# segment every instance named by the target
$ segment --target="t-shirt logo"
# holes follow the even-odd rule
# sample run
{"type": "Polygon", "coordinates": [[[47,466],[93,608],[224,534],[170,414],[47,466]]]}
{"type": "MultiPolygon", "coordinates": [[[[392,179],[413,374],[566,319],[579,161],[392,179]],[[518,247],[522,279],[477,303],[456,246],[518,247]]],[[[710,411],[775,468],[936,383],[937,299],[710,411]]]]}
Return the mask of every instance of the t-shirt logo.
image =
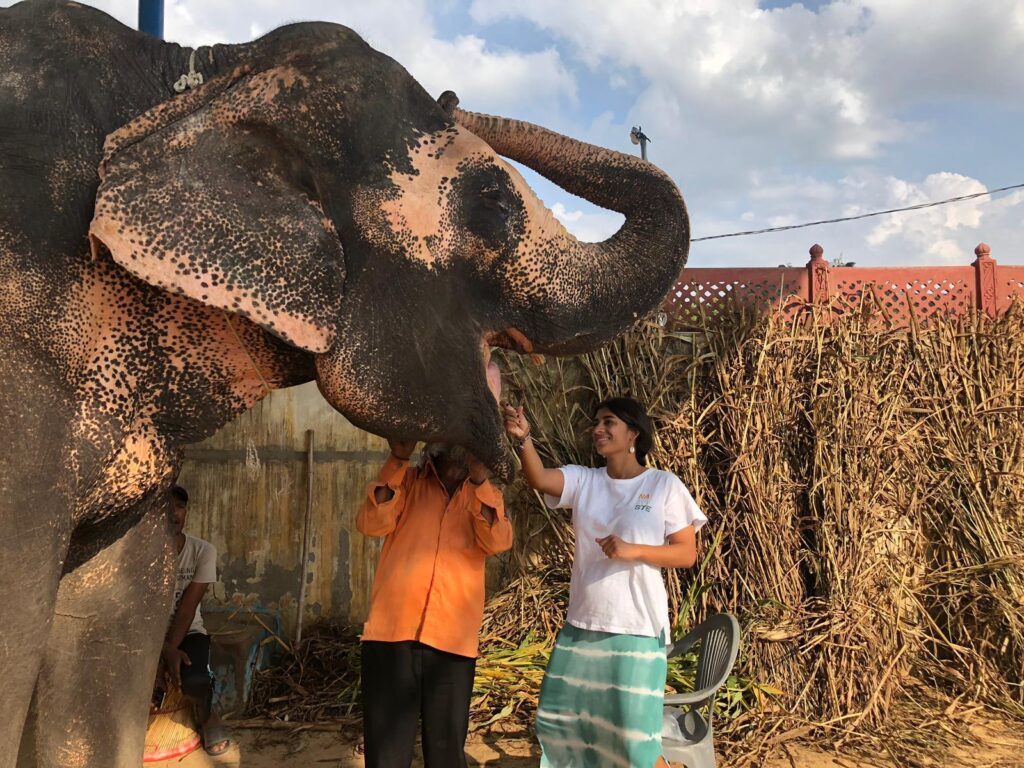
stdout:
{"type": "Polygon", "coordinates": [[[651,505],[642,502],[650,502],[650,493],[642,493],[638,495],[640,503],[635,504],[634,511],[643,512],[651,512],[651,505]]]}

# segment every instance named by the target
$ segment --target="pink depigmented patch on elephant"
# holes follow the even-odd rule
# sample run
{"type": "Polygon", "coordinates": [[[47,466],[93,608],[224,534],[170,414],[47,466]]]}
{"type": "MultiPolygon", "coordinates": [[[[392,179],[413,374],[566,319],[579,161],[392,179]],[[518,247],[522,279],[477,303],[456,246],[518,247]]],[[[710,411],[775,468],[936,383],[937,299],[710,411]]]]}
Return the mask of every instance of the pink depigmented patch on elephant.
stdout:
{"type": "MultiPolygon", "coordinates": [[[[284,380],[266,344],[266,334],[251,322],[182,296],[166,293],[155,311],[143,288],[114,264],[102,250],[85,267],[58,324],[52,329],[55,349],[71,370],[69,385],[81,394],[73,424],[74,446],[89,445],[105,454],[101,474],[82,485],[88,489],[77,501],[73,514],[77,520],[109,507],[110,497],[127,506],[138,502],[150,489],[168,481],[173,463],[165,439],[157,432],[157,407],[139,402],[140,376],[152,376],[154,372],[146,367],[154,362],[122,343],[124,338],[142,334],[140,323],[152,330],[157,346],[167,358],[161,389],[171,398],[186,396],[181,384],[196,375],[223,386],[221,390],[230,400],[224,407],[237,412],[248,409],[284,380]],[[120,425],[118,441],[106,444],[103,439],[113,417],[120,425]]],[[[72,466],[79,466],[76,447],[68,458],[72,466]]]]}
{"type": "MultiPolygon", "coordinates": [[[[93,509],[102,509],[106,498],[113,493],[126,504],[136,503],[152,487],[167,476],[167,452],[149,416],[143,413],[132,414],[125,405],[136,402],[138,368],[126,358],[126,352],[120,348],[121,340],[132,332],[135,312],[142,312],[127,295],[118,295],[117,286],[104,280],[105,265],[93,262],[96,266],[86,272],[74,292],[75,301],[71,302],[54,329],[54,338],[70,371],[72,385],[81,393],[73,430],[76,438],[72,445],[98,445],[98,436],[105,432],[111,418],[130,419],[120,445],[113,446],[100,476],[85,485],[89,490],[77,500],[74,516],[78,519],[93,509]]],[[[80,463],[73,447],[71,460],[74,467],[80,463]]]]}
{"type": "Polygon", "coordinates": [[[297,85],[304,87],[309,84],[309,79],[294,67],[290,66],[283,66],[255,74],[250,79],[248,86],[254,96],[269,105],[273,105],[282,92],[293,88],[297,85]]]}
{"type": "Polygon", "coordinates": [[[7,93],[16,96],[20,102],[27,100],[33,89],[33,84],[28,76],[22,73],[6,71],[7,72],[0,72],[0,88],[7,93]]]}
{"type": "MultiPolygon", "coordinates": [[[[532,246],[537,243],[561,243],[574,240],[549,209],[545,207],[517,170],[497,155],[483,140],[464,128],[456,127],[455,131],[449,130],[423,136],[417,149],[412,151],[409,158],[415,173],[393,170],[389,178],[399,192],[397,196],[378,205],[387,225],[384,232],[367,232],[371,242],[385,248],[385,240],[401,242],[405,257],[436,269],[450,266],[453,259],[463,255],[453,253],[454,228],[447,219],[451,209],[449,198],[453,191],[453,183],[460,176],[459,165],[465,161],[498,164],[508,175],[514,188],[527,207],[529,237],[519,244],[518,265],[536,274],[535,286],[548,286],[551,276],[539,268],[540,260],[532,246]]],[[[495,254],[484,252],[480,257],[487,259],[495,254]]]]}
{"type": "Polygon", "coordinates": [[[259,329],[250,322],[220,309],[203,305],[183,297],[173,297],[172,301],[181,303],[181,311],[173,313],[162,325],[160,343],[164,348],[179,350],[173,361],[175,367],[182,371],[188,366],[201,369],[211,367],[205,356],[211,350],[217,350],[218,372],[232,382],[232,391],[240,407],[248,409],[268,394],[270,390],[281,385],[279,374],[263,357],[265,353],[259,329]],[[183,340],[188,338],[190,327],[194,328],[198,322],[203,329],[204,349],[183,345],[183,340]]]}
{"type": "Polygon", "coordinates": [[[147,241],[144,233],[133,230],[109,216],[99,203],[89,233],[109,249],[115,261],[133,274],[149,283],[165,289],[177,290],[204,303],[234,312],[244,310],[259,322],[294,344],[315,353],[322,353],[329,350],[333,342],[333,329],[317,326],[299,317],[283,313],[275,315],[266,311],[262,305],[258,306],[251,295],[243,296],[241,290],[228,290],[226,276],[212,270],[196,272],[182,269],[190,263],[192,256],[171,251],[156,254],[141,244],[147,241]]]}
{"type": "Polygon", "coordinates": [[[569,297],[561,292],[566,288],[553,280],[555,273],[550,268],[550,258],[537,252],[538,245],[543,245],[564,251],[576,246],[578,242],[566,229],[549,208],[542,203],[516,168],[501,160],[515,189],[526,203],[529,217],[528,237],[521,240],[517,248],[515,264],[531,275],[531,289],[544,288],[555,302],[563,302],[569,297]]]}
{"type": "Polygon", "coordinates": [[[183,127],[183,129],[174,133],[167,141],[167,147],[173,150],[177,150],[194,147],[197,144],[200,133],[199,129],[194,126],[191,125],[183,127]]]}
{"type": "Polygon", "coordinates": [[[458,176],[458,166],[461,161],[475,156],[484,159],[494,154],[479,139],[466,131],[458,128],[458,133],[440,132],[421,137],[419,148],[411,152],[409,159],[416,173],[393,170],[389,178],[399,192],[398,196],[383,203],[380,208],[387,225],[386,232],[369,233],[373,240],[392,240],[396,238],[402,243],[405,256],[432,268],[443,268],[451,264],[453,231],[444,221],[449,209],[449,196],[452,190],[452,180],[458,176]],[[436,156],[443,149],[443,158],[436,156]]]}
{"type": "MultiPolygon", "coordinates": [[[[143,420],[133,425],[114,455],[109,458],[96,485],[95,499],[86,494],[80,501],[80,509],[85,510],[97,506],[103,497],[113,494],[118,498],[130,502],[137,502],[155,485],[168,478],[170,474],[167,463],[168,453],[163,441],[157,434],[150,418],[143,416],[143,420]]],[[[88,414],[81,426],[88,428],[88,414]]]]}
{"type": "MultiPolygon", "coordinates": [[[[112,287],[95,274],[86,274],[73,291],[74,302],[68,302],[68,309],[61,317],[55,329],[54,337],[72,376],[77,377],[90,370],[103,369],[106,373],[97,373],[101,380],[93,383],[92,387],[101,387],[114,397],[130,398],[137,383],[134,371],[117,368],[103,368],[103,364],[108,362],[105,358],[120,346],[119,339],[131,332],[130,304],[112,301],[112,287]]],[[[71,384],[81,386],[83,382],[75,380],[71,384]]]]}
{"type": "Polygon", "coordinates": [[[502,380],[500,368],[496,362],[491,359],[491,351],[490,346],[485,340],[481,344],[481,349],[484,362],[486,379],[488,388],[496,403],[500,403],[502,392],[502,380]]]}

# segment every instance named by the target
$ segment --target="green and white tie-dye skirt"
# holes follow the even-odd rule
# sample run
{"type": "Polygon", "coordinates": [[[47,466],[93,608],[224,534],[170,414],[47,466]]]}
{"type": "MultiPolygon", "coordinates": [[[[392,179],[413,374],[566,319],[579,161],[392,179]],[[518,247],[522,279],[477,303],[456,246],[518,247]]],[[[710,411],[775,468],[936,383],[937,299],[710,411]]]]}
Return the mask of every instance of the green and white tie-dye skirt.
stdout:
{"type": "Polygon", "coordinates": [[[608,766],[622,766],[626,768],[651,768],[661,753],[661,733],[667,665],[665,645],[660,638],[590,631],[566,624],[560,632],[543,681],[535,728],[543,751],[541,768],[604,768],[608,766]]]}

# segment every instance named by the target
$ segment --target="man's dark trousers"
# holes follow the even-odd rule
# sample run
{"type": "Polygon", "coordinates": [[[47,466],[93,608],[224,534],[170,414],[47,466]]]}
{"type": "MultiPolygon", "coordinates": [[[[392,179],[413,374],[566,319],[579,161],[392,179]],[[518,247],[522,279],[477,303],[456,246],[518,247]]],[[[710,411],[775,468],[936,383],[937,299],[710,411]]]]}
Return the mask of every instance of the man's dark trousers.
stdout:
{"type": "Polygon", "coordinates": [[[465,768],[467,764],[464,749],[468,728],[469,710],[475,670],[475,659],[438,650],[415,641],[390,642],[364,641],[362,645],[362,700],[364,716],[365,768],[408,768],[412,760],[418,722],[422,719],[422,746],[426,768],[465,768]]]}
{"type": "Polygon", "coordinates": [[[182,692],[193,704],[198,725],[203,726],[210,717],[213,697],[213,678],[209,667],[210,651],[210,640],[207,634],[196,632],[187,634],[179,646],[189,657],[190,665],[182,664],[180,671],[182,692]]]}

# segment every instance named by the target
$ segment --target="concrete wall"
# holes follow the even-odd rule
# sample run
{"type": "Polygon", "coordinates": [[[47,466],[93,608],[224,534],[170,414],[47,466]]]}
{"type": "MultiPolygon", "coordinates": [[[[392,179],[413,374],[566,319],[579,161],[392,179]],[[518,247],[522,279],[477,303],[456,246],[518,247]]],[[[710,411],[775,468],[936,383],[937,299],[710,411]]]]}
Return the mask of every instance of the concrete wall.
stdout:
{"type": "Polygon", "coordinates": [[[217,547],[219,581],[212,591],[211,600],[255,603],[281,609],[287,635],[293,635],[301,575],[301,555],[308,483],[307,430],[313,430],[314,450],[310,564],[305,600],[305,623],[326,615],[362,622],[366,616],[379,543],[365,538],[355,530],[355,515],[367,486],[388,454],[385,441],[353,427],[324,401],[314,383],[272,393],[254,408],[201,444],[188,448],[179,482],[190,491],[188,532],[210,541],[217,547]]]}

